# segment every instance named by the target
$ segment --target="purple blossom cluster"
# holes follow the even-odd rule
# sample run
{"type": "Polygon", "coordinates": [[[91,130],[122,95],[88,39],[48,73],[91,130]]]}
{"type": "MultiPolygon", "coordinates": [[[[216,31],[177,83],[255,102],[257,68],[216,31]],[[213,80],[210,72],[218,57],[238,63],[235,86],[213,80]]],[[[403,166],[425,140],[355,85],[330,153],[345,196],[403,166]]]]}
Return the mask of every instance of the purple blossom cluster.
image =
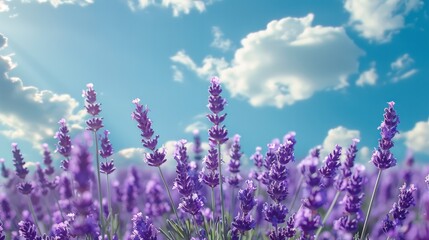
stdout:
{"type": "Polygon", "coordinates": [[[113,164],[116,157],[114,146],[118,136],[112,135],[104,127],[100,103],[93,85],[89,83],[83,92],[85,109],[90,118],[86,121],[87,129],[82,133],[68,126],[65,119],[61,119],[55,137],[55,152],[51,152],[49,144],[41,145],[42,155],[37,163],[22,153],[17,143],[12,144],[10,159],[0,158],[1,171],[0,216],[0,240],[71,240],[86,239],[109,240],[154,240],[158,239],[233,240],[269,239],[274,240],[299,239],[407,239],[426,240],[429,236],[429,168],[417,164],[412,155],[407,155],[402,168],[393,168],[400,164],[391,152],[399,121],[393,102],[389,102],[379,128],[381,137],[371,159],[375,167],[364,167],[358,163],[358,139],[352,139],[342,157],[343,146],[337,145],[332,149],[323,149],[319,146],[310,150],[307,157],[296,156],[295,149],[297,140],[295,132],[289,132],[281,140],[275,139],[268,144],[266,152],[258,146],[251,156],[243,152],[241,137],[237,134],[229,139],[225,124],[226,116],[225,110],[226,100],[221,96],[222,90],[220,79],[215,77],[210,80],[208,106],[210,113],[206,116],[212,125],[207,131],[207,139],[195,132],[190,141],[183,139],[177,141],[174,149],[159,146],[159,135],[155,134],[149,114],[149,108],[141,104],[139,98],[133,101],[135,108],[131,116],[137,124],[143,148],[135,151],[147,163],[124,167],[113,164]],[[106,179],[100,178],[101,172],[106,179]],[[171,171],[173,164],[176,171],[171,171]]]}

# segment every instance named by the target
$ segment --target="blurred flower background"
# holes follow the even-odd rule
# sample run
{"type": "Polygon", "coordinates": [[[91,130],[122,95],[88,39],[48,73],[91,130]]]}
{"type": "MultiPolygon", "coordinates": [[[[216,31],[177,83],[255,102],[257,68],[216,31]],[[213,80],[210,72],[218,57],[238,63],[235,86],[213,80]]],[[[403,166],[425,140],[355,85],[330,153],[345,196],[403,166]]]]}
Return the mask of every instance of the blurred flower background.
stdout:
{"type": "Polygon", "coordinates": [[[177,220],[189,216],[195,223],[225,230],[223,237],[236,237],[265,232],[273,239],[283,239],[290,236],[337,238],[331,230],[355,233],[362,230],[366,216],[372,238],[392,238],[426,236],[428,229],[405,221],[407,216],[420,221],[428,216],[418,214],[420,208],[428,210],[425,177],[429,172],[429,84],[427,80],[429,65],[428,4],[423,1],[350,0],[323,2],[304,1],[158,0],[149,1],[127,0],[102,1],[94,0],[0,0],[0,153],[2,168],[2,188],[9,189],[1,194],[3,227],[9,234],[19,226],[22,236],[32,238],[40,226],[57,236],[84,235],[95,238],[102,232],[113,238],[116,224],[121,226],[121,234],[146,239],[159,233],[160,216],[170,216],[174,221],[169,226],[189,237],[203,237],[207,228],[194,229],[177,220]],[[41,225],[33,221],[46,208],[52,202],[52,223],[40,216],[41,225]],[[12,199],[24,195],[24,200],[14,207],[12,199]],[[222,220],[218,227],[208,220],[214,217],[222,220]],[[112,215],[123,211],[128,213],[121,216],[112,215]],[[249,231],[256,226],[265,230],[249,231]],[[149,193],[144,201],[139,197],[149,193]],[[318,227],[327,224],[328,230],[318,227]]]}

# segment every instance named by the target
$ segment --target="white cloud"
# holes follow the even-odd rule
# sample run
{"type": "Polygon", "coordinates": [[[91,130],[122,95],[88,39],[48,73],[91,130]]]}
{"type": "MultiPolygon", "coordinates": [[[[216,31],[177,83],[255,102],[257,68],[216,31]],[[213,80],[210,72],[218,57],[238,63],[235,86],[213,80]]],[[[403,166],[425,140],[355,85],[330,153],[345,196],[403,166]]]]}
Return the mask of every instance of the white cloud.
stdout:
{"type": "MultiPolygon", "coordinates": [[[[60,6],[61,5],[75,5],[86,6],[94,3],[94,0],[21,0],[20,2],[27,4],[30,3],[35,3],[44,4],[46,3],[51,5],[56,8],[60,6]]],[[[12,0],[0,0],[0,13],[3,12],[7,12],[11,9],[10,5],[13,4],[12,0]]],[[[16,14],[15,14],[11,16],[16,16],[16,14]]]]}
{"type": "Polygon", "coordinates": [[[219,59],[209,56],[203,59],[203,64],[199,66],[182,50],[171,58],[172,62],[182,64],[202,78],[207,78],[212,75],[218,74],[233,97],[244,97],[254,106],[274,106],[281,108],[285,105],[290,105],[309,98],[316,92],[331,89],[336,89],[348,86],[347,77],[351,74],[356,72],[358,67],[358,59],[363,53],[347,35],[342,27],[312,26],[314,15],[310,14],[302,18],[293,18],[289,17],[272,21],[267,25],[266,29],[248,34],[241,42],[241,48],[237,49],[231,62],[226,62],[223,58],[219,59]]]}
{"type": "Polygon", "coordinates": [[[227,51],[231,49],[232,45],[232,41],[230,39],[226,39],[225,40],[224,35],[220,28],[216,26],[212,27],[212,33],[214,38],[211,44],[212,47],[219,49],[223,51],[227,51]]]}
{"type": "Polygon", "coordinates": [[[418,9],[423,5],[423,1],[419,0],[345,0],[344,7],[350,14],[349,22],[354,28],[356,30],[365,38],[379,42],[387,42],[391,40],[392,35],[400,31],[404,27],[405,18],[410,12],[418,9]]]}
{"type": "Polygon", "coordinates": [[[199,12],[204,12],[207,6],[212,4],[213,1],[193,0],[128,0],[128,5],[130,9],[134,11],[138,9],[144,9],[151,6],[156,6],[166,8],[171,8],[175,17],[179,16],[182,14],[189,14],[192,10],[196,10],[199,12]]]}
{"type": "MultiPolygon", "coordinates": [[[[10,9],[7,3],[5,2],[7,1],[1,0],[0,1],[0,13],[3,12],[8,12],[10,9]]],[[[1,42],[0,45],[1,47],[1,42]]]]}
{"type": "Polygon", "coordinates": [[[35,147],[39,147],[44,142],[53,138],[55,132],[58,127],[57,123],[60,118],[66,118],[72,128],[79,128],[84,114],[84,110],[78,111],[78,102],[68,94],[58,94],[48,90],[39,90],[37,87],[24,85],[21,79],[14,77],[9,77],[8,72],[17,65],[12,63],[10,56],[0,56],[0,109],[2,109],[0,113],[0,134],[13,139],[22,139],[31,142],[35,147]]]}
{"type": "MultiPolygon", "coordinates": [[[[323,157],[330,153],[334,149],[336,144],[337,144],[343,148],[343,153],[345,153],[346,149],[352,144],[354,138],[359,139],[360,139],[360,132],[361,131],[357,130],[348,129],[342,126],[337,127],[329,130],[327,135],[323,142],[322,146],[323,148],[321,153],[321,157],[323,157]]],[[[344,158],[344,154],[343,155],[344,158]]]]}
{"type": "Polygon", "coordinates": [[[391,72],[388,74],[392,76],[393,83],[394,82],[396,82],[409,78],[417,73],[418,71],[417,69],[413,68],[414,61],[415,60],[410,57],[408,53],[406,53],[399,57],[393,62],[391,64],[391,72]]]}
{"type": "Polygon", "coordinates": [[[179,68],[175,65],[172,66],[173,74],[173,80],[177,82],[183,82],[184,76],[183,77],[183,72],[179,69],[177,69],[179,68]]]}
{"type": "Polygon", "coordinates": [[[367,85],[375,85],[377,81],[378,77],[378,75],[376,71],[376,68],[375,63],[373,63],[370,69],[360,74],[360,75],[357,81],[356,80],[356,85],[361,86],[361,87],[367,85]]]}
{"type": "Polygon", "coordinates": [[[428,121],[420,121],[415,124],[413,129],[409,130],[411,131],[404,132],[399,135],[400,137],[405,139],[405,143],[407,147],[415,152],[418,152],[422,153],[429,154],[429,118],[428,121]]]}
{"type": "Polygon", "coordinates": [[[205,123],[201,121],[197,121],[193,123],[192,123],[187,126],[186,125],[185,132],[188,133],[192,133],[196,131],[197,129],[199,132],[203,132],[207,131],[208,127],[209,126],[205,123]]]}
{"type": "MultiPolygon", "coordinates": [[[[184,50],[179,50],[175,55],[170,58],[174,63],[180,64],[184,66],[188,69],[197,74],[201,78],[207,78],[207,79],[211,76],[216,75],[221,72],[228,67],[227,61],[223,58],[215,58],[211,56],[208,56],[203,59],[203,63],[200,67],[188,56],[184,50]]],[[[177,70],[177,65],[176,68],[177,70]]]]}

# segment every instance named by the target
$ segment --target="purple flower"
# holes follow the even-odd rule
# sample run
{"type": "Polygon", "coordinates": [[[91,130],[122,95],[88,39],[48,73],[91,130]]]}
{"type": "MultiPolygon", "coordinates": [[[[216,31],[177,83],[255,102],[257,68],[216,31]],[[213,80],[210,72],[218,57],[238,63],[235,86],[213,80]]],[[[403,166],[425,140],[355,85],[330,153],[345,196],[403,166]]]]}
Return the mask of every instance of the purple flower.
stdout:
{"type": "Polygon", "coordinates": [[[183,139],[176,143],[176,149],[174,154],[174,158],[177,162],[176,173],[177,173],[176,180],[175,178],[173,189],[178,189],[179,193],[186,197],[191,195],[194,190],[194,183],[189,173],[190,169],[188,162],[187,147],[186,149],[185,145],[187,141],[183,139]]]}
{"type": "Polygon", "coordinates": [[[270,204],[266,203],[265,202],[263,211],[265,215],[265,220],[269,222],[275,227],[279,224],[284,223],[285,221],[286,216],[288,212],[287,207],[280,203],[270,204]]]}
{"type": "Polygon", "coordinates": [[[280,144],[280,145],[277,151],[278,156],[278,160],[281,164],[285,165],[289,163],[289,162],[293,162],[295,160],[294,153],[294,145],[296,144],[295,135],[296,135],[295,132],[291,132],[286,135],[284,140],[284,144],[280,144]]]}
{"type": "Polygon", "coordinates": [[[19,192],[24,195],[30,195],[33,190],[34,189],[32,184],[27,182],[23,182],[19,184],[18,187],[19,192]]]}
{"type": "Polygon", "coordinates": [[[25,178],[29,172],[27,168],[25,166],[24,168],[25,162],[22,155],[17,143],[12,143],[12,146],[13,160],[16,171],[16,175],[22,179],[26,179],[25,178]]]}
{"type": "Polygon", "coordinates": [[[135,214],[132,219],[133,225],[133,229],[131,237],[131,239],[136,240],[155,240],[157,239],[157,235],[159,231],[155,228],[150,218],[146,216],[147,217],[143,217],[143,215],[140,211],[139,213],[135,214]]]}
{"type": "Polygon", "coordinates": [[[36,240],[40,239],[41,240],[40,237],[37,236],[37,233],[36,228],[34,224],[28,221],[21,221],[18,223],[19,229],[19,236],[23,237],[26,240],[36,240]]]}
{"type": "Polygon", "coordinates": [[[0,158],[1,170],[1,174],[4,178],[8,178],[9,177],[9,173],[10,173],[9,169],[7,169],[4,163],[5,162],[3,158],[0,158]]]}
{"type": "Polygon", "coordinates": [[[210,145],[210,149],[208,151],[208,155],[204,158],[203,163],[204,161],[205,166],[202,170],[201,175],[200,173],[200,178],[204,183],[212,188],[216,187],[219,183],[219,175],[218,171],[219,163],[218,152],[215,145],[211,143],[210,145]]]}
{"type": "Polygon", "coordinates": [[[84,136],[84,139],[79,139],[75,142],[74,147],[72,152],[70,170],[74,177],[75,183],[77,183],[76,187],[79,192],[84,192],[90,189],[91,182],[91,178],[93,173],[91,165],[92,163],[92,158],[90,153],[89,144],[91,144],[90,136],[84,136]]]}
{"type": "Polygon", "coordinates": [[[351,145],[349,147],[346,152],[346,158],[342,166],[342,172],[344,177],[347,178],[351,176],[352,174],[351,170],[354,165],[355,158],[358,151],[357,147],[357,143],[361,142],[360,141],[359,139],[353,139],[353,141],[351,145]]]}
{"type": "Polygon", "coordinates": [[[254,228],[256,224],[255,220],[253,219],[251,215],[247,215],[241,214],[239,213],[233,220],[231,224],[233,228],[233,229],[237,229],[241,234],[242,235],[244,235],[245,232],[250,230],[254,228]]]}
{"type": "Polygon", "coordinates": [[[194,216],[195,216],[199,213],[201,209],[204,205],[203,199],[198,194],[194,193],[191,194],[182,198],[182,202],[179,204],[178,208],[194,216]]]}
{"type": "Polygon", "coordinates": [[[101,150],[99,152],[100,156],[105,159],[108,158],[113,155],[113,150],[112,145],[108,137],[108,135],[111,133],[107,130],[104,131],[104,137],[102,134],[100,137],[101,146],[101,150]]]}
{"type": "Polygon", "coordinates": [[[212,113],[207,115],[207,118],[214,124],[209,130],[209,141],[216,145],[225,143],[228,139],[227,136],[228,132],[223,124],[223,126],[219,125],[226,119],[226,114],[222,115],[218,114],[223,111],[226,104],[226,100],[220,96],[222,89],[220,85],[220,80],[216,77],[211,78],[211,86],[209,87],[209,91],[210,95],[208,100],[209,104],[207,105],[209,109],[212,113]]]}
{"type": "Polygon", "coordinates": [[[148,117],[149,108],[144,106],[140,104],[140,99],[137,98],[132,101],[135,105],[136,107],[133,113],[132,114],[132,118],[137,121],[138,127],[141,131],[142,141],[143,146],[153,151],[156,147],[157,143],[157,140],[158,136],[153,139],[152,139],[154,132],[152,128],[152,122],[148,117]]]}
{"type": "Polygon", "coordinates": [[[193,133],[194,138],[193,143],[193,147],[192,149],[194,153],[194,158],[197,162],[201,160],[202,158],[201,152],[202,153],[204,151],[201,146],[201,140],[200,135],[198,130],[195,130],[193,133]]]}
{"type": "Polygon", "coordinates": [[[343,201],[345,205],[345,214],[339,218],[336,224],[337,228],[341,230],[352,234],[356,232],[359,223],[362,219],[362,210],[361,210],[363,198],[364,197],[363,188],[364,180],[362,175],[364,170],[363,166],[358,166],[355,171],[348,179],[346,188],[347,192],[345,197],[343,201]]]}
{"type": "Polygon", "coordinates": [[[43,149],[44,149],[43,154],[44,156],[43,161],[47,168],[46,170],[45,168],[45,174],[50,175],[52,175],[54,172],[54,167],[52,165],[52,161],[51,152],[49,150],[48,143],[47,145],[46,143],[42,145],[43,149]]]}
{"type": "Polygon", "coordinates": [[[149,166],[153,166],[158,167],[160,166],[167,161],[165,157],[166,155],[166,150],[163,148],[159,149],[157,149],[151,153],[146,153],[145,161],[149,166]]]}
{"type": "Polygon", "coordinates": [[[86,121],[87,126],[87,130],[94,131],[92,132],[97,132],[100,128],[104,127],[102,120],[102,118],[94,117],[96,118],[92,118],[86,121]]]}
{"type": "Polygon", "coordinates": [[[415,205],[415,202],[413,194],[417,189],[412,183],[409,188],[406,188],[406,184],[404,184],[399,188],[400,192],[397,203],[394,203],[392,210],[390,212],[397,223],[400,223],[405,220],[406,217],[408,213],[408,208],[409,208],[413,205],[415,205]]]}
{"type": "Polygon", "coordinates": [[[257,189],[252,180],[247,180],[245,184],[247,185],[244,189],[240,189],[238,193],[238,198],[240,201],[240,208],[244,215],[246,215],[256,206],[257,202],[257,201],[254,197],[256,189],[257,189]]]}
{"type": "Polygon", "coordinates": [[[110,161],[102,162],[100,168],[100,172],[108,175],[112,173],[116,170],[113,160],[110,161]]]}
{"type": "Polygon", "coordinates": [[[65,170],[69,169],[68,168],[68,158],[70,157],[72,148],[70,135],[69,134],[69,130],[67,126],[66,121],[65,119],[62,119],[58,122],[60,126],[54,137],[54,138],[58,139],[58,141],[56,147],[56,151],[66,158],[62,163],[62,168],[65,170]]]}
{"type": "Polygon", "coordinates": [[[336,145],[334,150],[326,157],[324,164],[319,171],[325,178],[331,178],[335,176],[336,174],[336,172],[340,165],[340,160],[341,152],[342,148],[338,145],[336,145]]]}
{"type": "Polygon", "coordinates": [[[392,140],[395,135],[398,131],[397,130],[397,125],[400,123],[399,118],[394,108],[394,101],[388,103],[389,107],[384,109],[384,119],[378,129],[380,130],[381,138],[379,141],[379,146],[374,152],[372,156],[371,160],[377,168],[382,170],[387,169],[396,165],[396,159],[390,151],[394,144],[392,140]]]}
{"type": "Polygon", "coordinates": [[[0,240],[5,240],[5,235],[2,221],[0,219],[0,240]]]}
{"type": "Polygon", "coordinates": [[[95,132],[99,130],[99,129],[103,127],[102,120],[102,118],[98,117],[97,117],[101,111],[101,104],[96,102],[97,100],[95,91],[92,83],[89,83],[86,90],[84,90],[82,95],[85,99],[85,106],[88,114],[89,114],[93,117],[86,121],[87,125],[87,130],[93,131],[95,132]]]}
{"type": "Polygon", "coordinates": [[[315,230],[320,226],[320,216],[318,215],[314,215],[314,213],[309,209],[305,207],[303,207],[297,212],[295,220],[297,225],[298,226],[299,226],[302,231],[301,235],[301,239],[313,239],[315,230]]]}
{"type": "Polygon", "coordinates": [[[170,206],[168,202],[166,201],[163,189],[161,187],[157,181],[153,180],[149,180],[146,185],[145,196],[146,194],[145,213],[145,214],[151,217],[158,217],[170,211],[170,206]]]}
{"type": "Polygon", "coordinates": [[[126,200],[125,198],[126,204],[126,208],[129,213],[132,213],[135,207],[135,203],[136,195],[134,184],[133,186],[132,182],[128,181],[126,191],[126,200]]]}
{"type": "Polygon", "coordinates": [[[231,176],[228,180],[228,182],[231,186],[236,187],[239,185],[239,182],[241,178],[239,174],[240,170],[239,171],[240,163],[240,159],[242,155],[241,151],[240,140],[240,135],[236,134],[233,139],[233,143],[230,150],[230,155],[229,170],[231,174],[231,176]]]}

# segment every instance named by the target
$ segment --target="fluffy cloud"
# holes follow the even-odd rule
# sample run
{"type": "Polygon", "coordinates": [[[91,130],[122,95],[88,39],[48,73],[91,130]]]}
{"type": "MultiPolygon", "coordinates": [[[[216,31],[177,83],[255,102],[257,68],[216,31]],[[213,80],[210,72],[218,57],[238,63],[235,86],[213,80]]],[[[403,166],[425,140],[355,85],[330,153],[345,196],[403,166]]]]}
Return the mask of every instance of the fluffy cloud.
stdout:
{"type": "Polygon", "coordinates": [[[342,27],[312,26],[314,15],[310,14],[302,18],[293,18],[289,17],[272,21],[267,25],[266,29],[248,34],[241,42],[241,47],[235,51],[234,58],[229,62],[209,56],[203,59],[203,64],[199,66],[182,50],[170,59],[176,64],[180,63],[202,78],[207,78],[211,75],[216,74],[220,76],[223,82],[233,97],[244,97],[252,106],[275,106],[279,108],[310,98],[315,92],[330,89],[336,89],[347,86],[347,77],[351,74],[356,72],[358,67],[358,59],[362,52],[347,35],[342,27]]]}
{"type": "Polygon", "coordinates": [[[186,125],[185,132],[188,133],[194,133],[196,131],[201,132],[205,132],[209,128],[207,124],[201,121],[197,121],[193,123],[192,123],[187,126],[186,125]]]}
{"type": "MultiPolygon", "coordinates": [[[[6,2],[4,0],[0,0],[0,13],[3,12],[8,12],[10,9],[6,2]]],[[[1,43],[0,41],[0,45],[1,47],[1,43]]]]}
{"type": "Polygon", "coordinates": [[[360,75],[357,81],[356,80],[356,85],[361,87],[365,85],[375,85],[377,81],[378,77],[375,66],[375,63],[373,63],[370,69],[360,74],[360,75]]]}
{"type": "Polygon", "coordinates": [[[192,0],[128,0],[128,4],[131,10],[144,9],[151,6],[157,6],[167,8],[171,8],[173,12],[173,16],[179,16],[182,14],[189,14],[192,10],[196,10],[199,12],[204,12],[207,6],[211,4],[214,1],[192,0]]]}
{"type": "MultiPolygon", "coordinates": [[[[201,66],[199,66],[193,61],[191,57],[188,56],[184,50],[179,50],[175,55],[170,58],[174,63],[182,65],[196,74],[201,78],[209,78],[210,76],[217,75],[229,66],[228,62],[223,58],[215,58],[211,56],[205,57],[201,66]]],[[[173,65],[173,69],[178,69],[178,65],[173,65]]],[[[176,76],[176,71],[175,74],[176,76]]]]}
{"type": "Polygon", "coordinates": [[[414,60],[407,53],[399,57],[393,62],[391,64],[391,72],[389,72],[389,75],[393,77],[392,78],[393,82],[396,82],[409,78],[417,73],[419,71],[415,68],[413,68],[414,60]]]}
{"type": "Polygon", "coordinates": [[[337,144],[343,147],[343,153],[345,152],[345,148],[346,150],[352,142],[352,140],[356,138],[360,140],[360,132],[361,131],[348,129],[342,126],[337,127],[329,130],[327,135],[323,142],[323,146],[322,155],[325,156],[334,149],[335,145],[337,144]]]}
{"type": "Polygon", "coordinates": [[[414,128],[409,131],[400,134],[400,138],[401,138],[405,139],[405,143],[407,147],[415,152],[426,153],[424,154],[429,154],[429,118],[428,121],[420,121],[415,124],[414,128]]]}
{"type": "Polygon", "coordinates": [[[69,95],[65,94],[58,94],[48,90],[40,90],[36,87],[32,86],[26,86],[21,79],[8,76],[8,72],[15,66],[9,56],[0,56],[0,109],[3,109],[0,113],[0,134],[13,139],[23,139],[31,142],[36,147],[40,147],[40,144],[52,138],[55,131],[58,127],[57,121],[63,117],[67,119],[72,128],[80,128],[80,124],[85,111],[78,111],[78,102],[69,95]]]}
{"type": "Polygon", "coordinates": [[[232,41],[229,39],[225,39],[223,33],[219,27],[214,26],[212,29],[213,36],[214,38],[211,44],[212,47],[219,49],[223,51],[227,51],[231,49],[232,45],[232,41]]]}
{"type": "Polygon", "coordinates": [[[349,22],[354,28],[356,30],[365,38],[379,42],[389,42],[393,34],[394,34],[404,27],[405,18],[411,11],[419,9],[423,5],[423,1],[419,0],[345,0],[344,7],[350,14],[349,22]]]}

